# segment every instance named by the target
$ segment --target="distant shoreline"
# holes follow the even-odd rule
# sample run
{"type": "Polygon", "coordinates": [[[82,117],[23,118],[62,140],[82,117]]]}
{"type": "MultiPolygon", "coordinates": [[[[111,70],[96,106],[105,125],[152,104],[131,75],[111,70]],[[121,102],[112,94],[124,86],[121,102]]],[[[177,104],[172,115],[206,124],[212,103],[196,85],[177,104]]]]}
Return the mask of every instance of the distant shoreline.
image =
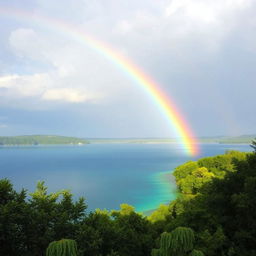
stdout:
{"type": "Polygon", "coordinates": [[[39,147],[49,147],[53,146],[51,147],[58,146],[80,146],[78,147],[82,146],[86,146],[90,144],[88,143],[86,144],[36,144],[38,145],[30,144],[12,144],[0,145],[0,147],[36,147],[34,148],[39,147]]]}
{"type": "MultiPolygon", "coordinates": [[[[0,149],[2,147],[43,147],[65,146],[71,146],[69,147],[76,146],[80,147],[82,146],[86,146],[98,144],[98,145],[103,144],[145,144],[151,145],[164,144],[181,144],[177,142],[98,142],[96,143],[78,144],[36,144],[38,145],[32,144],[4,144],[0,145],[0,149]]],[[[200,142],[198,143],[199,145],[206,144],[227,145],[247,145],[251,143],[239,143],[235,142],[233,143],[227,142],[229,143],[211,142],[200,142]]]]}
{"type": "MultiPolygon", "coordinates": [[[[86,138],[70,137],[54,135],[25,135],[21,136],[0,136],[0,146],[33,146],[66,145],[78,145],[78,146],[90,144],[180,144],[179,139],[169,138],[86,138]]],[[[198,144],[227,144],[236,145],[250,144],[255,139],[256,135],[245,135],[241,136],[233,137],[229,136],[209,137],[197,137],[198,144]]]]}
{"type": "Polygon", "coordinates": [[[70,137],[63,136],[49,135],[24,135],[22,136],[0,136],[0,145],[3,146],[28,146],[49,145],[84,145],[89,143],[88,141],[82,138],[70,137]]]}
{"type": "MultiPolygon", "coordinates": [[[[77,144],[64,144],[35,144],[0,144],[0,147],[34,147],[55,146],[86,146],[96,144],[150,144],[181,144],[177,142],[145,142],[124,142],[118,141],[120,142],[93,142],[77,144]]],[[[247,145],[251,143],[241,142],[226,142],[228,143],[220,142],[200,142],[197,144],[207,144],[226,145],[247,145]]]]}

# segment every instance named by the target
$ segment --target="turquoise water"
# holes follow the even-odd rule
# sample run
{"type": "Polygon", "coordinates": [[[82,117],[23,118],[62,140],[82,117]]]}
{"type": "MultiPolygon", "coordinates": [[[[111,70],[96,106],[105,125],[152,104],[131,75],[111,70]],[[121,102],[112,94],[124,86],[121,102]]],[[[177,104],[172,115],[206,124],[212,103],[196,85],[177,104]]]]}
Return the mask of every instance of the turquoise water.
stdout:
{"type": "MultiPolygon", "coordinates": [[[[118,209],[121,203],[127,203],[135,206],[137,211],[145,211],[156,208],[162,203],[166,203],[175,198],[176,187],[172,176],[168,175],[177,166],[189,160],[194,160],[189,156],[185,155],[182,148],[178,145],[174,144],[92,144],[83,146],[45,146],[23,147],[0,147],[0,178],[10,178],[16,189],[26,188],[30,192],[34,190],[37,182],[43,179],[51,192],[63,189],[70,189],[76,198],[80,196],[85,197],[90,211],[96,208],[107,209],[118,209]]],[[[251,148],[247,145],[202,144],[201,147],[201,155],[197,157],[210,156],[223,153],[227,150],[232,149],[243,151],[251,151],[251,148]]]]}

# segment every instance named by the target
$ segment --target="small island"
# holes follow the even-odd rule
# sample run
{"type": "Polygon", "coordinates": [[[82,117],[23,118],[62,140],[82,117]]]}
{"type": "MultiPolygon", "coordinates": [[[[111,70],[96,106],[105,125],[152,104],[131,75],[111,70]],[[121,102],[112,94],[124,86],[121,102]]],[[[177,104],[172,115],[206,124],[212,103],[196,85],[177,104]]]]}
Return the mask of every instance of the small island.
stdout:
{"type": "Polygon", "coordinates": [[[24,145],[29,146],[35,145],[33,146],[40,145],[80,145],[89,144],[89,143],[86,139],[73,137],[60,136],[52,135],[26,135],[22,136],[0,136],[0,146],[20,146],[24,145]]]}

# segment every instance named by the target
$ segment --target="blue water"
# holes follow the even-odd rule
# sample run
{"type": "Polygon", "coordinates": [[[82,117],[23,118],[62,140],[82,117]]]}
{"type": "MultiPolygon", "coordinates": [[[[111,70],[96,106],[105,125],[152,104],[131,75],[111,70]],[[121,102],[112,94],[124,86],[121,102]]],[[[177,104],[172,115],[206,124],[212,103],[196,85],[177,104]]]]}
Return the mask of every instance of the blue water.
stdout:
{"type": "MultiPolygon", "coordinates": [[[[24,187],[30,192],[34,191],[37,181],[42,180],[46,182],[49,192],[52,192],[63,189],[70,189],[76,199],[80,196],[85,197],[90,210],[98,208],[105,209],[118,209],[121,203],[127,203],[135,206],[137,211],[146,211],[158,207],[160,203],[165,203],[174,199],[176,190],[175,183],[171,176],[166,174],[170,173],[175,167],[187,161],[196,159],[186,155],[181,147],[175,144],[91,144],[83,146],[42,146],[20,147],[0,147],[0,178],[9,178],[14,185],[15,189],[19,190],[24,187]]],[[[223,153],[227,150],[233,149],[243,151],[251,151],[250,146],[244,145],[202,144],[201,147],[201,155],[197,157],[210,156],[223,153]]]]}

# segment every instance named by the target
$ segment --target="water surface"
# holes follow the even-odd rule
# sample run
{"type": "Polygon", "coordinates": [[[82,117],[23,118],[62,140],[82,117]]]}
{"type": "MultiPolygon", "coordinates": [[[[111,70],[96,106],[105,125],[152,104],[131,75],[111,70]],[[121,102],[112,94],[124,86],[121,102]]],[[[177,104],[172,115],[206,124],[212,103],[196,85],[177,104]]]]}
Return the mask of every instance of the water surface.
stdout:
{"type": "Polygon", "coordinates": [[[34,191],[37,181],[42,180],[46,182],[50,192],[52,192],[63,189],[70,189],[76,199],[80,196],[85,197],[90,210],[97,208],[118,209],[121,203],[127,203],[135,206],[137,211],[145,211],[156,208],[162,203],[166,203],[175,198],[176,187],[173,178],[168,173],[173,171],[175,167],[189,160],[194,160],[200,157],[221,154],[228,150],[233,149],[243,151],[251,151],[251,148],[247,145],[201,144],[201,155],[193,159],[191,156],[185,155],[183,150],[178,144],[90,144],[83,146],[43,146],[9,147],[0,147],[0,177],[10,179],[14,185],[15,189],[27,188],[29,192],[34,191]]]}

